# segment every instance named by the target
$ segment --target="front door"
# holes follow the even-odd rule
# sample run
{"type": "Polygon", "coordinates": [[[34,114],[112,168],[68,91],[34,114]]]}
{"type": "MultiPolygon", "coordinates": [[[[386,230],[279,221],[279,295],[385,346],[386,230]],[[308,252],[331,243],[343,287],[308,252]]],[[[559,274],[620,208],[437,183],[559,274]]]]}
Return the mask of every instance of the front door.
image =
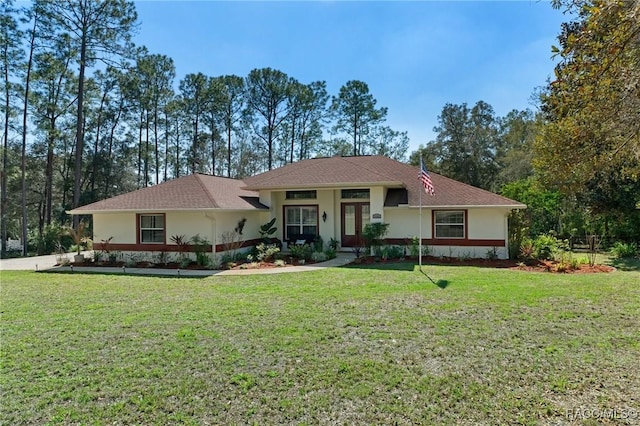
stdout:
{"type": "Polygon", "coordinates": [[[362,232],[366,224],[370,223],[370,206],[368,202],[357,202],[353,203],[342,203],[341,208],[341,247],[353,247],[358,245],[362,245],[362,232]]]}

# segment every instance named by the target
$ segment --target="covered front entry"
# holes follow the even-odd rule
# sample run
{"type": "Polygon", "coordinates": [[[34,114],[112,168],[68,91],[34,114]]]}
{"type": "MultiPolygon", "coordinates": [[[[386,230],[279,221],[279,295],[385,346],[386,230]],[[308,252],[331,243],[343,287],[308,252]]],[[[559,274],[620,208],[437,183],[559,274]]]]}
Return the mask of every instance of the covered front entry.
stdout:
{"type": "Polygon", "coordinates": [[[341,247],[353,247],[361,244],[362,232],[366,224],[370,223],[370,204],[367,202],[350,202],[341,204],[341,247]]]}

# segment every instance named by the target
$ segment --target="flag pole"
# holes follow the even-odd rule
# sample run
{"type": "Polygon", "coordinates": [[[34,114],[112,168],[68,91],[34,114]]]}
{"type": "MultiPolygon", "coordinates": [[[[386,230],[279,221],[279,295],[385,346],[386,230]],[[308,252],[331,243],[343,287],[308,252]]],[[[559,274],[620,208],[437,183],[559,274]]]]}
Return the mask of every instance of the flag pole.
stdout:
{"type": "Polygon", "coordinates": [[[428,172],[424,166],[423,160],[420,154],[420,183],[421,185],[419,199],[419,241],[419,268],[422,273],[422,189],[433,197],[435,194],[433,183],[428,172]]]}
{"type": "MultiPolygon", "coordinates": [[[[419,192],[419,247],[419,251],[418,255],[419,259],[419,269],[422,273],[422,192],[423,192],[421,179],[418,185],[420,185],[419,192]]],[[[420,154],[420,168],[421,166],[420,174],[422,174],[423,164],[422,157],[420,154]]]]}

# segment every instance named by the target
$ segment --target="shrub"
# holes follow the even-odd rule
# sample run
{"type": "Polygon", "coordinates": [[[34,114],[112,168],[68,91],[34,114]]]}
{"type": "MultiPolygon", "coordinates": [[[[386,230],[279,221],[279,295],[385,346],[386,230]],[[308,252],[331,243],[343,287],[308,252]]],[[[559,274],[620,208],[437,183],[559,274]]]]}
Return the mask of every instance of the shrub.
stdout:
{"type": "Polygon", "coordinates": [[[419,248],[419,237],[415,236],[413,236],[409,247],[410,255],[413,258],[417,258],[419,254],[420,249],[419,248]]]}
{"type": "Polygon", "coordinates": [[[317,252],[322,252],[324,248],[324,243],[323,239],[319,234],[314,241],[313,246],[314,251],[317,252]]]}
{"type": "Polygon", "coordinates": [[[171,254],[166,251],[160,251],[154,256],[153,261],[155,263],[161,265],[165,265],[171,261],[171,254]]]}
{"type": "Polygon", "coordinates": [[[301,245],[291,245],[289,248],[290,255],[294,258],[301,260],[310,260],[313,251],[312,247],[307,244],[301,245]]]}
{"type": "Polygon", "coordinates": [[[58,222],[53,222],[50,224],[44,226],[41,235],[37,230],[31,230],[28,235],[27,240],[27,247],[29,251],[36,251],[40,254],[46,254],[55,253],[57,247],[57,243],[60,242],[65,247],[69,247],[73,242],[72,238],[68,235],[67,236],[64,229],[58,222]]]}
{"type": "Polygon", "coordinates": [[[275,245],[267,244],[262,243],[256,246],[257,253],[254,257],[261,262],[266,262],[272,260],[275,254],[281,250],[275,245]]]}
{"type": "Polygon", "coordinates": [[[220,258],[220,263],[222,264],[226,264],[231,263],[234,261],[234,257],[233,254],[229,253],[224,253],[220,258]]]}
{"type": "Polygon", "coordinates": [[[211,262],[207,252],[210,242],[205,238],[195,235],[191,240],[193,246],[193,250],[196,256],[196,262],[198,266],[205,267],[209,266],[211,262]]]}
{"type": "Polygon", "coordinates": [[[589,264],[589,260],[588,258],[583,256],[578,258],[574,257],[570,260],[570,264],[572,269],[579,269],[583,265],[589,264]]]}
{"type": "MultiPolygon", "coordinates": [[[[412,258],[417,258],[420,251],[420,241],[419,237],[415,236],[411,238],[411,242],[409,246],[409,253],[412,258]]],[[[428,256],[431,252],[428,245],[424,244],[423,246],[422,244],[422,256],[428,256]]]]}
{"type": "Polygon", "coordinates": [[[537,259],[542,260],[549,260],[553,258],[553,254],[557,247],[557,239],[549,234],[544,234],[537,237],[534,241],[534,255],[537,259]]]}
{"type": "Polygon", "coordinates": [[[638,248],[637,244],[633,243],[626,243],[618,241],[614,243],[611,249],[611,254],[615,257],[620,259],[623,258],[632,258],[638,256],[638,248]]]}
{"type": "Polygon", "coordinates": [[[497,260],[498,258],[497,248],[496,247],[492,247],[494,248],[488,250],[486,256],[487,259],[490,260],[497,260]]]}
{"type": "Polygon", "coordinates": [[[316,251],[312,253],[311,258],[314,262],[323,262],[327,260],[328,259],[326,254],[323,252],[318,252],[316,251]]]}
{"type": "Polygon", "coordinates": [[[404,247],[398,246],[390,246],[388,252],[389,258],[396,259],[403,258],[405,255],[405,251],[404,247]]]}
{"type": "Polygon", "coordinates": [[[339,241],[334,238],[331,238],[328,243],[329,248],[333,250],[335,253],[338,249],[340,244],[339,241]]]}
{"type": "Polygon", "coordinates": [[[139,254],[135,253],[130,253],[127,258],[124,262],[126,267],[135,267],[140,260],[141,258],[139,254]]]}
{"type": "Polygon", "coordinates": [[[336,255],[336,250],[332,248],[330,248],[326,250],[325,253],[327,257],[327,259],[332,259],[336,258],[337,254],[336,255]]]}
{"type": "Polygon", "coordinates": [[[574,266],[576,263],[571,252],[569,251],[560,250],[556,254],[556,260],[558,263],[557,268],[558,272],[564,272],[571,269],[579,269],[579,265],[574,266]]]}
{"type": "Polygon", "coordinates": [[[380,246],[385,235],[387,234],[389,225],[388,223],[383,223],[377,222],[375,223],[369,223],[365,225],[362,235],[364,240],[365,246],[368,251],[373,247],[374,250],[380,246]]]}
{"type": "Polygon", "coordinates": [[[536,238],[534,242],[535,252],[535,257],[540,260],[552,260],[558,251],[564,251],[568,250],[568,242],[561,240],[550,234],[542,234],[536,238]]]}
{"type": "Polygon", "coordinates": [[[524,238],[521,242],[520,246],[519,257],[524,260],[533,260],[535,257],[535,246],[534,241],[529,238],[524,238]]]}
{"type": "Polygon", "coordinates": [[[191,263],[191,259],[187,256],[186,256],[182,258],[180,262],[180,267],[184,269],[185,268],[187,268],[191,263]]]}

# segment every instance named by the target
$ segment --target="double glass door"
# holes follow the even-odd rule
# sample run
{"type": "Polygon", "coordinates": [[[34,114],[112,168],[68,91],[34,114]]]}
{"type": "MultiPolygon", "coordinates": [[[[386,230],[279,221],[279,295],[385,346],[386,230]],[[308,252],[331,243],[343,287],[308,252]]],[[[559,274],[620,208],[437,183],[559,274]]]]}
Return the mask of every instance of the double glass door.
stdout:
{"type": "Polygon", "coordinates": [[[370,221],[370,204],[367,202],[355,202],[351,203],[342,203],[341,208],[342,213],[341,214],[341,247],[353,247],[362,244],[362,232],[364,228],[370,221]]]}

